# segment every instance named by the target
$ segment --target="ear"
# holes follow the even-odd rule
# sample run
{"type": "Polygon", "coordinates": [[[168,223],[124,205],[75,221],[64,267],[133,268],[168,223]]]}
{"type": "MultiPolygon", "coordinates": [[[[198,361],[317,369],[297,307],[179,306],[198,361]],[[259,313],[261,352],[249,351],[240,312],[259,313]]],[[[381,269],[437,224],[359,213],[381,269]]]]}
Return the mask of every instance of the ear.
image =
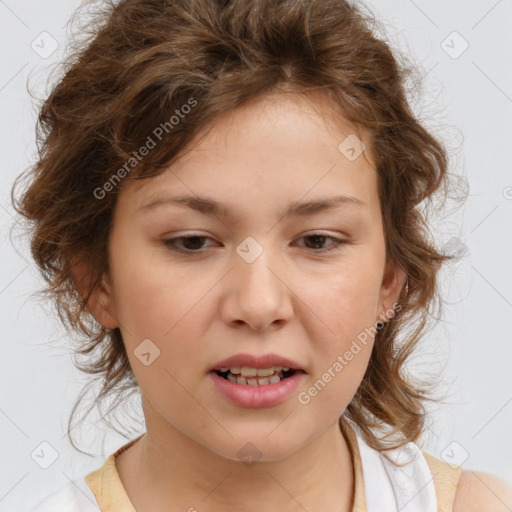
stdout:
{"type": "Polygon", "coordinates": [[[377,320],[384,322],[388,322],[394,314],[395,305],[407,280],[407,273],[402,267],[396,264],[391,260],[388,259],[386,263],[379,299],[377,314],[377,320]]]}
{"type": "MultiPolygon", "coordinates": [[[[99,284],[96,285],[92,291],[87,302],[87,308],[97,321],[105,327],[112,329],[120,326],[117,317],[114,297],[111,284],[107,275],[103,275],[99,284]]],[[[82,260],[77,262],[76,259],[72,266],[71,270],[76,288],[82,298],[86,298],[91,286],[91,273],[90,266],[82,260]]]]}

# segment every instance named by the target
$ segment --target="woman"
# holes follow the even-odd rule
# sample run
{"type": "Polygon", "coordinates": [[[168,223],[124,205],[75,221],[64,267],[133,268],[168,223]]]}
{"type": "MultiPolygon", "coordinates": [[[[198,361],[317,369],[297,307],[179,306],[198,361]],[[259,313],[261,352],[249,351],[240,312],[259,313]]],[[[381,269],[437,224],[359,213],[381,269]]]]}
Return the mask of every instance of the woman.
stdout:
{"type": "Polygon", "coordinates": [[[510,489],[501,483],[498,502],[472,484],[474,475],[425,453],[415,444],[424,430],[426,390],[414,383],[403,370],[407,357],[422,336],[436,293],[436,275],[447,258],[431,245],[419,206],[447,186],[447,162],[444,147],[415,120],[404,94],[405,73],[386,44],[372,33],[371,20],[347,2],[337,0],[232,2],[124,0],[98,14],[90,42],[68,59],[66,73],[50,94],[40,112],[43,146],[17,210],[33,223],[32,249],[64,321],[86,337],[81,353],[102,349],[85,369],[104,378],[101,400],[123,383],[141,392],[147,432],[110,455],[101,468],[63,489],[35,509],[153,510],[302,510],[384,511],[493,510],[510,500],[510,489]],[[420,320],[403,343],[398,336],[414,319],[420,320]]]}

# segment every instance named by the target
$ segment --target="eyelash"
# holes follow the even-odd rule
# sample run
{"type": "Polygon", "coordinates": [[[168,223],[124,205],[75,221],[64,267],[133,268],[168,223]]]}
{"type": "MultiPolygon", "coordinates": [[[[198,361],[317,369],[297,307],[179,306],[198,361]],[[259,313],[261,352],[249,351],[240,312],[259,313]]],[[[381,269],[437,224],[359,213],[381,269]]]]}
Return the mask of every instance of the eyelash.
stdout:
{"type": "MultiPolygon", "coordinates": [[[[163,244],[170,250],[180,254],[187,255],[200,254],[201,250],[187,250],[180,248],[176,245],[176,240],[188,240],[196,238],[211,239],[210,237],[199,235],[192,235],[190,236],[185,236],[172,238],[163,240],[163,244]]],[[[319,233],[314,233],[303,236],[299,238],[322,237],[329,239],[333,242],[327,249],[317,249],[305,248],[316,253],[325,254],[340,249],[342,245],[346,244],[347,242],[332,236],[319,233]]]]}

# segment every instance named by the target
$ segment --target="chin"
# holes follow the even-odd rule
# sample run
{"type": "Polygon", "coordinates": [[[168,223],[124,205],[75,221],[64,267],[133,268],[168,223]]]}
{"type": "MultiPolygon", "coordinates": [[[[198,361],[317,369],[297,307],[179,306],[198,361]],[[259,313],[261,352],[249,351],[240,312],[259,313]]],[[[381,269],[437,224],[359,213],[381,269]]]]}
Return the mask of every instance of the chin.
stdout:
{"type": "Polygon", "coordinates": [[[258,435],[247,435],[235,436],[231,438],[222,446],[213,446],[209,443],[208,447],[218,455],[228,460],[235,462],[242,462],[248,467],[252,467],[258,462],[270,462],[282,460],[299,450],[302,447],[296,441],[290,444],[291,437],[285,433],[281,436],[272,434],[267,437],[272,428],[258,435]]]}

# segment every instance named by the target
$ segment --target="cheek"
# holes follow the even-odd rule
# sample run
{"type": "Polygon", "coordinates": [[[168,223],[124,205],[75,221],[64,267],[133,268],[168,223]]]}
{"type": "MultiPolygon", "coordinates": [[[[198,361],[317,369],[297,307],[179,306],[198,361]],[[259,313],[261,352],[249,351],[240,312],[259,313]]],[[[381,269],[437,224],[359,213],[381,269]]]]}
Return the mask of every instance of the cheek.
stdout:
{"type": "Polygon", "coordinates": [[[119,256],[115,263],[113,271],[117,298],[116,303],[116,313],[123,328],[134,337],[162,338],[168,333],[172,333],[180,323],[187,323],[189,315],[194,315],[195,309],[208,290],[209,279],[205,277],[198,278],[197,272],[192,273],[184,267],[166,260],[159,247],[150,250],[142,244],[140,248],[132,246],[128,249],[120,243],[114,253],[119,256]]]}
{"type": "Polygon", "coordinates": [[[189,397],[196,394],[196,386],[199,381],[198,376],[204,377],[203,367],[197,364],[205,338],[204,327],[210,320],[205,295],[214,283],[205,286],[206,279],[192,279],[175,269],[171,272],[148,262],[142,265],[131,265],[127,262],[118,274],[119,284],[117,288],[119,293],[118,312],[124,342],[131,366],[141,389],[154,406],[163,413],[170,407],[191,421],[206,421],[198,412],[198,405],[189,397]]]}
{"type": "Polygon", "coordinates": [[[311,325],[323,325],[326,334],[322,338],[333,347],[343,348],[343,342],[365,329],[375,324],[379,299],[381,275],[380,265],[363,256],[354,260],[354,264],[347,263],[337,268],[331,268],[329,272],[321,275],[305,276],[296,287],[297,293],[301,300],[310,310],[310,315],[316,316],[318,321],[311,325]]]}
{"type": "Polygon", "coordinates": [[[185,383],[203,370],[197,363],[201,356],[202,350],[201,344],[205,342],[205,326],[211,323],[212,308],[207,296],[218,280],[207,275],[198,276],[197,271],[191,272],[177,266],[153,260],[149,257],[138,257],[133,250],[129,257],[125,257],[116,268],[115,278],[117,298],[116,311],[121,327],[124,343],[134,372],[142,388],[157,390],[162,388],[172,390],[175,397],[180,388],[177,381],[185,383]],[[143,364],[149,360],[153,362],[147,366],[143,364]]]}
{"type": "Polygon", "coordinates": [[[320,416],[343,412],[357,390],[366,370],[373,346],[381,276],[378,265],[371,265],[368,260],[360,259],[358,265],[359,271],[346,268],[333,272],[321,279],[316,276],[303,284],[297,292],[303,303],[302,315],[308,315],[311,321],[301,324],[308,330],[307,337],[310,341],[314,358],[310,385],[299,399],[300,403],[312,405],[320,416]]]}
{"type": "Polygon", "coordinates": [[[338,287],[331,282],[332,288],[328,296],[320,295],[322,307],[314,311],[322,321],[312,321],[307,335],[311,345],[312,363],[307,385],[300,391],[297,398],[299,403],[307,407],[308,414],[321,424],[330,424],[340,417],[351,401],[360,385],[366,371],[374,343],[375,329],[375,319],[371,312],[375,310],[377,302],[370,289],[359,287],[352,289],[348,286],[338,287]]]}

